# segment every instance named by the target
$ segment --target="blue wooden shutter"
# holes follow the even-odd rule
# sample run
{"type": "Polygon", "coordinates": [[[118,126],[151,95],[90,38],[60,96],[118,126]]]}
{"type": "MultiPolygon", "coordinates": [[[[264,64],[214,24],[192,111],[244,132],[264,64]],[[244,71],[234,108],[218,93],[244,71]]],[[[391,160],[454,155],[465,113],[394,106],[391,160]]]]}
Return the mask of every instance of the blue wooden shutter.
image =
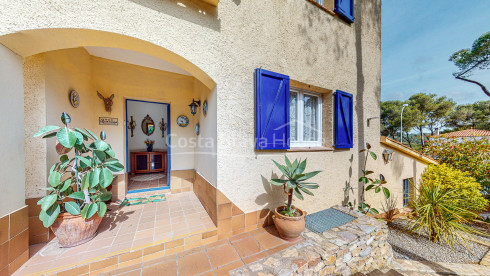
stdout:
{"type": "Polygon", "coordinates": [[[255,150],[289,149],[290,128],[289,101],[289,76],[276,73],[261,69],[255,69],[255,150]]]}
{"type": "Polygon", "coordinates": [[[336,0],[335,3],[335,12],[342,16],[343,17],[350,22],[354,22],[354,0],[336,0]]]}
{"type": "Polygon", "coordinates": [[[335,109],[335,148],[353,148],[353,98],[352,94],[351,94],[338,90],[334,93],[335,109]]]}

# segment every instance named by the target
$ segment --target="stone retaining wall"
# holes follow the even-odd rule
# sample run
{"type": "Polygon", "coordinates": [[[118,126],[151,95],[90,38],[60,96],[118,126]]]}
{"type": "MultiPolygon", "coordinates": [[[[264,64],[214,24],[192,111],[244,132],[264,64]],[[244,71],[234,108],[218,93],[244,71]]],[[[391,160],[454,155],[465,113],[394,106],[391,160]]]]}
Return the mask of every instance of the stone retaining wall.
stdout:
{"type": "Polygon", "coordinates": [[[319,234],[306,230],[302,235],[305,240],[299,243],[273,255],[231,271],[229,275],[329,275],[339,274],[348,275],[358,272],[365,272],[384,267],[391,263],[393,256],[391,246],[387,243],[388,228],[385,222],[339,206],[335,206],[336,209],[357,217],[354,221],[348,223],[319,234]]]}

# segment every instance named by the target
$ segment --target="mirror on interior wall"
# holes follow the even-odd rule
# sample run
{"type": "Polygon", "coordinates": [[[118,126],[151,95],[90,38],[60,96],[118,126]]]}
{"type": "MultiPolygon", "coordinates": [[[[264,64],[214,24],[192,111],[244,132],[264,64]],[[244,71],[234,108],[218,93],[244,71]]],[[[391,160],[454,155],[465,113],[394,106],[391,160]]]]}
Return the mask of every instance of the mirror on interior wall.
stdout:
{"type": "Polygon", "coordinates": [[[142,127],[142,131],[148,136],[152,135],[155,130],[155,127],[154,122],[150,116],[148,114],[143,120],[141,125],[142,127]]]}

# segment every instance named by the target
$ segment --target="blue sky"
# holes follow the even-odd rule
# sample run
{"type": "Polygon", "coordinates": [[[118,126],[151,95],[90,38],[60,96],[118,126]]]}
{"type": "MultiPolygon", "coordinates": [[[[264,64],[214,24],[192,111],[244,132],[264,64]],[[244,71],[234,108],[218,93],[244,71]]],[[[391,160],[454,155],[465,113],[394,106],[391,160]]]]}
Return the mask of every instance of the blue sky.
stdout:
{"type": "MultiPolygon", "coordinates": [[[[451,74],[458,69],[448,60],[451,54],[461,49],[471,47],[474,40],[484,33],[490,32],[490,0],[383,0],[382,5],[382,43],[381,48],[382,62],[381,97],[382,101],[391,100],[407,100],[411,95],[421,92],[431,93],[452,98],[459,104],[485,100],[490,100],[481,90],[478,86],[455,79],[451,74]]],[[[490,69],[472,76],[472,78],[490,87],[490,69]]]]}

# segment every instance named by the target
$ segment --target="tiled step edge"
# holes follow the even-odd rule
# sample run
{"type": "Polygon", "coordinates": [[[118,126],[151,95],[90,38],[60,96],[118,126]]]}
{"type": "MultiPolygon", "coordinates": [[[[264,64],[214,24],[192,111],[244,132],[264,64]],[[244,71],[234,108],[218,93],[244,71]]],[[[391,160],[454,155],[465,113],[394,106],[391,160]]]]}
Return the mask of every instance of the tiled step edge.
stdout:
{"type": "Polygon", "coordinates": [[[114,252],[76,263],[61,266],[30,274],[27,276],[50,275],[58,275],[62,276],[69,275],[81,275],[86,274],[95,275],[110,271],[144,263],[167,256],[175,254],[179,252],[217,241],[217,228],[215,227],[197,231],[168,239],[157,241],[136,247],[114,252]]]}

